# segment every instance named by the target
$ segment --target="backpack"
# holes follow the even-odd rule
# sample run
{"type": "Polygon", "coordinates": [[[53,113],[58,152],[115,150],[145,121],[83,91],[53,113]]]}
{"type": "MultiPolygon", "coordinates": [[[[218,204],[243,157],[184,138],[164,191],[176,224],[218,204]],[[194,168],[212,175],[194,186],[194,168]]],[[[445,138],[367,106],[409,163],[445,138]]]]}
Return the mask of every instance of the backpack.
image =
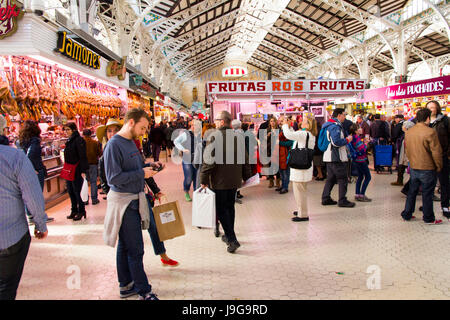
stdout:
{"type": "Polygon", "coordinates": [[[347,145],[350,152],[350,155],[352,160],[356,160],[358,155],[359,155],[359,154],[352,144],[351,142],[349,143],[347,144],[349,145],[347,145]]]}
{"type": "Polygon", "coordinates": [[[322,128],[320,131],[318,139],[318,148],[323,152],[325,152],[328,148],[329,142],[330,144],[330,140],[328,140],[327,132],[327,128],[322,128]]]}

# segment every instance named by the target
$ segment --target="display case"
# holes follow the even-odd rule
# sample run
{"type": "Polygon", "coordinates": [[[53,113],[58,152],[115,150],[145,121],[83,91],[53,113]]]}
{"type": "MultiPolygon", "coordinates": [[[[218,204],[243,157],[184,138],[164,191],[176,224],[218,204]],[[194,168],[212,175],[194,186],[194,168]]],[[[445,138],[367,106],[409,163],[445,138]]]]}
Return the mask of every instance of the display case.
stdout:
{"type": "Polygon", "coordinates": [[[47,209],[56,205],[68,198],[66,183],[64,179],[60,178],[60,174],[64,164],[63,153],[63,149],[67,140],[64,138],[59,138],[61,139],[44,140],[42,146],[42,157],[43,163],[47,170],[48,175],[45,179],[43,192],[45,201],[45,207],[47,209]]]}

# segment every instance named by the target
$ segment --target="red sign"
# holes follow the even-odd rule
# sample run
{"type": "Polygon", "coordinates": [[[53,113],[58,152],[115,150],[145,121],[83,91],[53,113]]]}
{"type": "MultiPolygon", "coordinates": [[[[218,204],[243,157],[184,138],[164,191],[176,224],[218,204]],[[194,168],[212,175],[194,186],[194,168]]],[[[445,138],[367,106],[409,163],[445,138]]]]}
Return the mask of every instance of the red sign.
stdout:
{"type": "Polygon", "coordinates": [[[363,99],[357,102],[369,102],[380,101],[395,100],[431,96],[436,96],[450,94],[450,76],[443,77],[439,77],[420,81],[394,85],[386,87],[368,90],[365,91],[363,99]]]}
{"type": "Polygon", "coordinates": [[[206,83],[208,94],[222,94],[226,93],[239,94],[266,93],[333,93],[348,92],[363,91],[365,87],[365,80],[343,80],[277,80],[255,81],[231,81],[209,82],[206,83]]]}
{"type": "Polygon", "coordinates": [[[23,17],[23,12],[20,7],[18,7],[14,0],[0,0],[0,39],[12,35],[17,29],[17,20],[23,17]]]}

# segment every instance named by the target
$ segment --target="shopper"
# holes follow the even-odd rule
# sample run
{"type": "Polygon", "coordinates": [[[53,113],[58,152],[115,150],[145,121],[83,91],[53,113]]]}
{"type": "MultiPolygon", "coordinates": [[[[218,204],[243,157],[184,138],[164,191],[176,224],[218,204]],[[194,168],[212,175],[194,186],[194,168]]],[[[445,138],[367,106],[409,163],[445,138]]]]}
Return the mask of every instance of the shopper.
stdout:
{"type": "Polygon", "coordinates": [[[218,130],[214,134],[210,136],[209,143],[214,143],[214,150],[223,150],[222,159],[215,159],[215,153],[210,155],[208,151],[204,153],[204,162],[201,169],[200,176],[202,188],[210,187],[215,193],[216,199],[216,210],[217,216],[224,230],[225,234],[222,239],[227,245],[227,251],[232,254],[241,246],[236,237],[234,228],[235,218],[235,203],[236,191],[242,186],[242,180],[248,180],[252,175],[251,168],[248,162],[248,155],[245,153],[245,163],[241,164],[237,163],[239,146],[233,141],[229,141],[230,134],[227,135],[227,130],[231,130],[231,124],[232,118],[230,113],[226,111],[222,111],[215,117],[215,123],[218,130]],[[230,164],[226,158],[234,160],[230,164]],[[213,137],[221,137],[221,139],[216,139],[213,137]],[[231,153],[233,157],[228,156],[231,153]]]}
{"type": "Polygon", "coordinates": [[[361,132],[360,138],[363,139],[370,136],[370,128],[368,123],[364,120],[362,114],[361,116],[360,114],[356,116],[356,122],[361,129],[362,129],[362,134],[361,132]]]}
{"type": "Polygon", "coordinates": [[[277,139],[279,135],[279,128],[277,120],[275,117],[269,118],[269,125],[267,133],[267,140],[265,145],[266,147],[266,155],[268,159],[271,159],[269,163],[264,165],[268,169],[270,173],[268,176],[269,184],[268,188],[273,188],[275,185],[279,192],[281,189],[281,178],[280,173],[278,168],[273,168],[272,158],[276,158],[272,153],[272,144],[273,139],[277,139]],[[275,184],[273,183],[275,179],[275,184]]]}
{"type": "Polygon", "coordinates": [[[117,257],[117,271],[121,297],[128,297],[138,292],[140,300],[158,300],[157,296],[152,292],[152,288],[148,281],[143,264],[144,247],[142,231],[148,229],[150,224],[150,209],[144,191],[145,179],[149,178],[159,172],[143,166],[142,158],[134,141],[144,134],[148,129],[150,118],[144,110],[135,108],[129,110],[126,114],[123,126],[119,132],[109,140],[104,152],[106,177],[111,189],[108,194],[107,209],[104,225],[103,237],[107,245],[115,247],[118,236],[117,257]]]}
{"type": "MultiPolygon", "coordinates": [[[[315,180],[320,181],[326,180],[325,179],[324,168],[323,155],[324,153],[319,149],[318,144],[318,139],[316,139],[315,142],[313,158],[313,164],[314,166],[317,171],[317,175],[315,180]]],[[[320,132],[322,126],[320,123],[316,121],[317,125],[317,132],[320,132]]],[[[313,170],[313,174],[314,176],[314,172],[313,170]]]]}
{"type": "MultiPolygon", "coordinates": [[[[290,178],[291,170],[287,163],[288,161],[288,154],[294,143],[293,139],[287,139],[284,133],[284,130],[281,130],[279,136],[279,166],[281,182],[281,187],[276,189],[280,194],[288,193],[288,189],[290,178]]],[[[281,125],[283,125],[285,121],[281,116],[281,125]]],[[[293,122],[292,120],[287,120],[292,127],[293,122]]]]}
{"type": "MultiPolygon", "coordinates": [[[[99,203],[98,196],[98,189],[97,185],[98,173],[98,165],[99,159],[102,154],[101,146],[99,142],[92,139],[92,131],[89,129],[84,129],[83,132],[83,136],[86,144],[86,148],[87,158],[89,165],[89,170],[87,176],[88,180],[90,184],[91,192],[91,200],[93,206],[99,203]]],[[[85,202],[86,206],[89,202],[89,200],[85,202]]]]}
{"type": "Polygon", "coordinates": [[[400,163],[400,156],[401,146],[404,139],[404,129],[403,131],[404,115],[396,115],[393,122],[391,132],[391,142],[393,146],[393,150],[395,151],[397,166],[397,181],[390,184],[396,186],[403,186],[403,179],[404,167],[400,163]]]}
{"type": "Polygon", "coordinates": [[[194,192],[197,188],[197,170],[193,165],[194,161],[195,147],[197,143],[201,142],[201,136],[202,126],[201,121],[197,120],[192,120],[189,124],[190,129],[186,130],[182,133],[174,140],[174,144],[178,150],[182,153],[182,164],[184,176],[183,187],[185,193],[185,197],[186,201],[191,202],[192,200],[189,193],[192,184],[194,192]]]}
{"type": "Polygon", "coordinates": [[[7,122],[4,116],[2,115],[0,115],[0,129],[1,127],[0,134],[0,145],[7,145],[7,147],[10,143],[9,139],[8,138],[5,134],[5,129],[7,125],[7,122]]]}
{"type": "Polygon", "coordinates": [[[165,140],[164,130],[160,127],[162,123],[160,123],[151,128],[151,130],[149,136],[149,140],[151,143],[152,151],[151,151],[155,162],[158,162],[161,149],[165,140]]]}
{"type": "Polygon", "coordinates": [[[356,183],[355,198],[356,201],[367,202],[373,201],[365,195],[366,191],[369,184],[371,180],[371,175],[370,170],[368,166],[367,147],[366,143],[359,137],[362,133],[362,128],[357,125],[358,124],[353,124],[349,129],[350,136],[352,134],[352,141],[350,142],[355,153],[354,158],[352,161],[358,172],[358,175],[356,183]]]}
{"type": "Polygon", "coordinates": [[[376,156],[375,147],[378,145],[384,145],[388,144],[389,140],[389,127],[386,121],[381,120],[381,115],[377,113],[374,117],[374,121],[370,126],[370,136],[372,140],[371,141],[373,147],[374,167],[377,172],[383,169],[375,165],[376,163],[376,156]]]}
{"type": "Polygon", "coordinates": [[[416,197],[419,191],[419,187],[422,186],[423,210],[423,219],[426,224],[441,224],[443,220],[436,220],[433,210],[433,194],[437,179],[436,172],[441,172],[443,163],[442,158],[442,150],[436,130],[429,128],[431,113],[429,109],[424,108],[418,111],[416,116],[417,124],[405,133],[405,148],[407,156],[410,162],[410,170],[411,174],[409,191],[406,202],[405,208],[401,214],[404,220],[408,221],[412,219],[415,208],[416,197]]]}
{"type": "MultiPolygon", "coordinates": [[[[39,182],[42,190],[43,191],[45,179],[47,176],[47,170],[43,163],[41,153],[41,137],[40,139],[41,130],[36,122],[32,120],[26,120],[23,126],[19,132],[19,146],[25,153],[32,164],[38,177],[39,182]]],[[[34,224],[33,218],[27,209],[25,208],[30,224],[34,224]]],[[[47,223],[54,221],[54,218],[47,216],[47,223]]]]}
{"type": "Polygon", "coordinates": [[[165,130],[164,133],[165,137],[165,141],[168,154],[168,157],[171,157],[172,151],[174,147],[173,141],[172,139],[172,135],[176,128],[175,122],[171,121],[165,130]]]}
{"type": "MultiPolygon", "coordinates": [[[[99,126],[96,131],[96,135],[99,142],[104,142],[105,148],[107,142],[118,132],[119,132],[122,127],[122,121],[115,119],[108,119],[107,124],[102,126],[99,126]]],[[[101,187],[104,194],[107,195],[110,189],[106,179],[106,176],[104,164],[104,156],[102,155],[99,160],[98,169],[99,176],[100,182],[101,187]]],[[[106,196],[104,198],[106,201],[106,196]]]]}
{"type": "MultiPolygon", "coordinates": [[[[153,220],[148,229],[155,254],[160,256],[162,265],[174,267],[180,264],[176,261],[171,259],[167,256],[165,247],[163,242],[160,241],[157,232],[155,223],[153,220]]],[[[114,119],[109,119],[106,126],[99,127],[97,130],[97,138],[102,141],[106,138],[108,142],[119,131],[123,124],[119,121],[114,119]]],[[[159,200],[164,196],[152,176],[151,178],[145,180],[152,193],[148,194],[151,199],[150,203],[153,208],[155,198],[159,200]]],[[[105,194],[108,194],[110,188],[107,183],[104,162],[104,156],[101,156],[99,163],[99,169],[101,184],[105,194]]],[[[150,215],[150,219],[152,219],[153,215],[150,215]]]]}
{"type": "Polygon", "coordinates": [[[71,214],[66,218],[76,221],[86,218],[85,204],[82,200],[80,195],[83,183],[89,168],[87,157],[85,140],[79,134],[76,124],[72,122],[63,125],[63,130],[68,138],[65,146],[64,155],[64,162],[75,166],[76,164],[75,177],[73,181],[67,181],[67,188],[71,201],[71,214]]]}
{"type": "MultiPolygon", "coordinates": [[[[400,175],[399,181],[403,181],[404,177],[404,174],[409,165],[409,161],[406,155],[405,149],[404,138],[404,134],[402,140],[400,147],[399,158],[399,170],[398,175],[400,175]]],[[[410,121],[404,121],[403,124],[402,129],[404,133],[414,126],[415,124],[414,122],[410,121]]],[[[410,180],[406,183],[405,183],[401,191],[403,194],[407,196],[409,191],[410,181],[410,180]]]]}
{"type": "Polygon", "coordinates": [[[431,118],[430,127],[436,130],[442,150],[442,163],[443,161],[442,170],[438,174],[439,184],[440,182],[441,198],[441,207],[443,214],[446,218],[450,219],[449,202],[450,183],[449,182],[449,164],[450,150],[449,145],[450,129],[449,120],[447,116],[442,113],[440,104],[436,101],[431,101],[426,104],[426,106],[431,112],[431,118]]]}
{"type": "MultiPolygon", "coordinates": [[[[37,175],[30,161],[23,152],[7,145],[0,143],[0,260],[0,300],[14,300],[18,289],[31,240],[29,229],[25,213],[25,206],[29,211],[35,223],[34,234],[36,238],[41,239],[45,238],[48,233],[46,223],[47,216],[44,211],[45,205],[43,195],[37,175]]],[[[5,124],[0,117],[0,132],[2,132],[5,124]]]]}
{"type": "Polygon", "coordinates": [[[339,207],[354,207],[355,203],[348,200],[346,196],[348,181],[348,163],[347,144],[351,142],[353,138],[351,135],[345,138],[342,125],[346,116],[345,110],[341,108],[336,108],[332,114],[332,119],[330,119],[323,125],[322,130],[327,130],[327,135],[329,143],[324,155],[323,159],[326,164],[327,170],[327,178],[322,195],[322,205],[333,205],[338,204],[339,207]],[[337,202],[331,198],[331,192],[336,182],[339,186],[339,201],[337,202]]]}
{"type": "MultiPolygon", "coordinates": [[[[308,194],[307,183],[312,180],[313,174],[313,165],[308,169],[297,169],[291,168],[290,179],[293,183],[294,196],[299,210],[294,212],[295,217],[291,218],[293,222],[309,221],[309,212],[307,202],[308,194]]],[[[282,130],[285,137],[290,140],[294,141],[293,148],[306,148],[314,150],[315,143],[317,132],[317,124],[313,115],[305,115],[301,124],[301,129],[297,131],[293,131],[290,127],[293,122],[287,119],[283,119],[283,123],[282,130]]]]}

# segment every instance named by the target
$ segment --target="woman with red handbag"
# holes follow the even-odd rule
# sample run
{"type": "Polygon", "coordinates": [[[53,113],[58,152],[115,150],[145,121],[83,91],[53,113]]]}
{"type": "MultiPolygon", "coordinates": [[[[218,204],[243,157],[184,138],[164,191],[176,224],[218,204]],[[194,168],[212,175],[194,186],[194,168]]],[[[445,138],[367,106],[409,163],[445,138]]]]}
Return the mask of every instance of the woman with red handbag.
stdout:
{"type": "Polygon", "coordinates": [[[63,126],[63,131],[69,139],[66,143],[64,153],[64,166],[61,173],[61,178],[67,180],[67,188],[71,201],[71,214],[66,218],[76,221],[81,220],[82,217],[86,218],[85,204],[82,200],[80,195],[83,183],[89,168],[87,157],[85,140],[79,134],[76,124],[71,121],[63,126]]]}

